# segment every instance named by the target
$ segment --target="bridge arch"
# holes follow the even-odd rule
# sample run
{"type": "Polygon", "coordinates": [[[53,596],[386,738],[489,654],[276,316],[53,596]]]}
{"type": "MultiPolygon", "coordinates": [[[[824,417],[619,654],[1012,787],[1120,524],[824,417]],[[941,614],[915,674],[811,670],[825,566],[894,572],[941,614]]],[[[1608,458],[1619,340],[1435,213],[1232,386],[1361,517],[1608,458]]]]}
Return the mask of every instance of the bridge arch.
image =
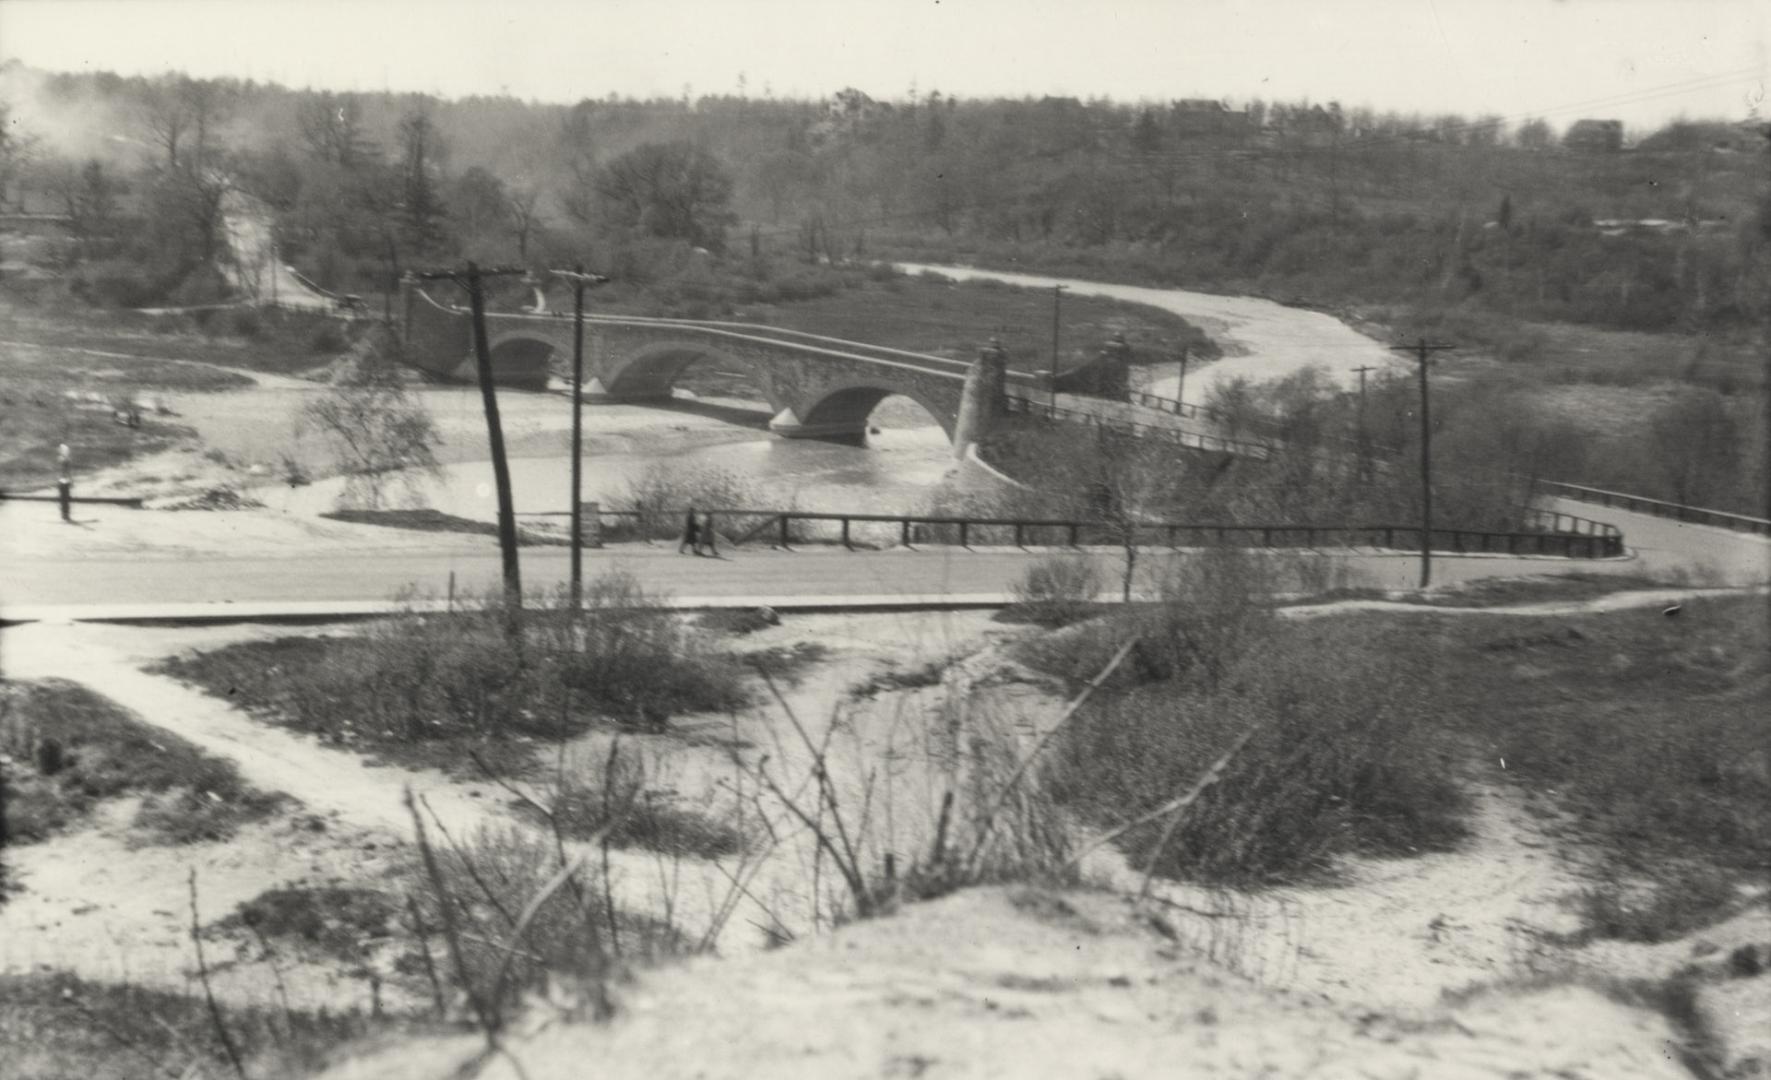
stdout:
{"type": "MultiPolygon", "coordinates": [[[[557,349],[554,343],[541,335],[513,332],[494,337],[488,346],[495,380],[498,384],[534,389],[545,389],[552,371],[552,363],[557,349]]],[[[471,358],[468,362],[471,371],[471,358]]]]}
{"type": "Polygon", "coordinates": [[[708,343],[689,340],[667,340],[646,345],[601,366],[602,393],[617,401],[657,400],[671,398],[673,385],[693,364],[706,361],[742,371],[765,398],[772,409],[779,409],[773,381],[766,370],[737,354],[708,343]]]}
{"type": "Polygon", "coordinates": [[[956,419],[950,410],[908,386],[884,385],[878,380],[858,378],[822,385],[803,399],[793,419],[798,422],[792,431],[781,416],[773,426],[779,433],[864,442],[871,414],[888,397],[901,396],[915,402],[938,425],[949,440],[953,438],[956,419]]]}

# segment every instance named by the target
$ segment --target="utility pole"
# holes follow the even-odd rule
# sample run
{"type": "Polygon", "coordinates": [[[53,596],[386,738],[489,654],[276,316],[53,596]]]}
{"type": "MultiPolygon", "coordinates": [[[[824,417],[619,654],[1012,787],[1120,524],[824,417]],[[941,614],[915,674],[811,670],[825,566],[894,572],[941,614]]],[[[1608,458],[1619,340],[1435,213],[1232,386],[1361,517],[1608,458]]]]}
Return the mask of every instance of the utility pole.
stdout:
{"type": "Polygon", "coordinates": [[[584,295],[587,288],[609,281],[607,277],[585,272],[581,262],[570,271],[551,270],[552,275],[572,280],[574,291],[574,316],[572,406],[570,538],[570,607],[575,612],[579,610],[582,600],[582,550],[583,528],[581,492],[582,482],[582,414],[584,295]]]}
{"type": "Polygon", "coordinates": [[[1357,422],[1357,439],[1356,443],[1359,457],[1359,466],[1361,478],[1365,480],[1369,479],[1368,433],[1366,421],[1366,396],[1367,374],[1378,369],[1372,365],[1364,365],[1353,369],[1358,374],[1359,380],[1357,422]]]}
{"type": "Polygon", "coordinates": [[[1420,587],[1424,589],[1431,584],[1431,540],[1432,518],[1430,447],[1430,422],[1427,365],[1431,352],[1447,350],[1455,347],[1448,344],[1428,344],[1423,337],[1414,346],[1392,346],[1392,351],[1416,354],[1419,370],[1421,447],[1420,462],[1422,513],[1420,560],[1421,572],[1420,587]]]}
{"type": "Polygon", "coordinates": [[[1059,363],[1060,329],[1060,308],[1061,294],[1068,287],[1064,285],[1054,285],[1054,298],[1052,332],[1051,386],[1050,390],[1052,414],[1056,418],[1058,388],[1057,383],[1059,363]]]}
{"type": "Polygon", "coordinates": [[[506,604],[514,611],[521,610],[522,596],[514,512],[509,472],[494,385],[488,338],[486,333],[483,285],[483,278],[520,275],[526,272],[523,268],[505,267],[483,270],[470,260],[463,269],[423,272],[413,275],[420,280],[449,280],[469,291],[473,341],[478,380],[487,426],[498,504],[498,529],[506,604]]]}

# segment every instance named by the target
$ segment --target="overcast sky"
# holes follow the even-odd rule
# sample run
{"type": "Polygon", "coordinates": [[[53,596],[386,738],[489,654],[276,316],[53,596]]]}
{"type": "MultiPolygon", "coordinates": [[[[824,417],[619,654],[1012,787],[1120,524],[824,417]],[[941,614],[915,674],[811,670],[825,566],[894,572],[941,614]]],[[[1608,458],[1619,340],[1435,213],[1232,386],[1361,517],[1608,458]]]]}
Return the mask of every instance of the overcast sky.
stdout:
{"type": "Polygon", "coordinates": [[[967,96],[1056,94],[1129,100],[1191,97],[1336,100],[1386,109],[1545,116],[1560,123],[1585,115],[1618,117],[1640,127],[1677,115],[1771,115],[1765,104],[1771,0],[885,0],[580,0],[561,3],[514,0],[0,0],[0,54],[51,70],[184,71],[340,89],[492,93],[563,102],[615,93],[642,96],[737,92],[742,75],[752,96],[823,96],[850,84],[880,98],[902,97],[911,87],[967,96]]]}

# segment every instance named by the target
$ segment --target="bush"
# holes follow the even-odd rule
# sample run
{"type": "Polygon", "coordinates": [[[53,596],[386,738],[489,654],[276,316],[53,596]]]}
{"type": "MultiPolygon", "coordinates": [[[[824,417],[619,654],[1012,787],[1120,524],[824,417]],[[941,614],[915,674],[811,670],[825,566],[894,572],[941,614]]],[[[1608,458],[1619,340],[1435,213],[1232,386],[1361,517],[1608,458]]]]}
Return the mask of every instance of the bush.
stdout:
{"type": "Polygon", "coordinates": [[[608,575],[588,583],[583,610],[575,620],[565,614],[562,595],[516,619],[496,601],[472,602],[449,614],[413,614],[373,625],[354,637],[293,637],[242,643],[164,661],[157,667],[292,727],[398,759],[458,770],[470,767],[461,747],[472,746],[497,771],[522,771],[532,757],[524,739],[566,737],[600,722],[638,730],[661,731],[675,712],[736,708],[746,701],[743,669],[622,575],[608,575]]]}
{"type": "Polygon", "coordinates": [[[998,615],[1002,621],[1025,621],[1048,627],[1061,627],[1088,617],[1101,587],[1099,577],[1091,560],[1080,556],[1058,556],[1037,561],[1010,590],[1016,603],[998,615]]]}
{"type": "MultiPolygon", "coordinates": [[[[611,531],[613,540],[626,534],[649,540],[676,539],[682,535],[686,509],[704,510],[749,507],[764,501],[758,488],[741,474],[728,470],[666,462],[651,465],[636,479],[630,480],[624,493],[615,500],[615,509],[631,514],[631,524],[611,531]]],[[[748,528],[757,519],[741,516],[719,519],[716,528],[729,534],[748,528]]]]}
{"type": "Polygon", "coordinates": [[[1246,886],[1319,877],[1344,853],[1403,854],[1444,847],[1462,835],[1463,799],[1452,779],[1441,737],[1420,719],[1431,710],[1430,683],[1420,658],[1382,634],[1347,635],[1342,627],[1319,624],[1276,626],[1254,646],[1199,666],[1224,672],[1217,684],[1184,672],[1105,697],[1082,710],[1060,741],[1048,775],[1056,796],[1107,826],[1129,821],[1186,791],[1245,734],[1249,740],[1186,813],[1162,848],[1163,820],[1124,833],[1118,844],[1138,870],[1151,865],[1159,874],[1246,886]]]}
{"type": "Polygon", "coordinates": [[[707,813],[682,806],[672,794],[648,789],[647,771],[635,752],[623,752],[617,743],[597,769],[577,768],[563,776],[552,792],[549,808],[562,835],[581,841],[601,836],[612,849],[641,848],[679,856],[715,859],[737,854],[745,848],[745,838],[739,831],[707,813]]]}
{"type": "Polygon", "coordinates": [[[438,849],[421,842],[424,860],[414,859],[406,875],[420,922],[416,928],[434,968],[486,1008],[494,1027],[533,990],[548,985],[553,1003],[574,999],[590,1017],[606,1016],[610,1010],[608,987],[624,963],[638,963],[688,951],[688,943],[668,924],[612,910],[598,870],[578,869],[550,893],[542,891],[561,870],[559,853],[551,836],[526,829],[487,829],[438,849]],[[449,926],[455,926],[452,943],[430,941],[449,926]],[[529,920],[516,935],[517,915],[536,905],[529,920]]]}
{"type": "Polygon", "coordinates": [[[262,316],[257,309],[249,307],[234,309],[231,319],[233,335],[249,340],[255,340],[263,336],[265,329],[262,316]]]}

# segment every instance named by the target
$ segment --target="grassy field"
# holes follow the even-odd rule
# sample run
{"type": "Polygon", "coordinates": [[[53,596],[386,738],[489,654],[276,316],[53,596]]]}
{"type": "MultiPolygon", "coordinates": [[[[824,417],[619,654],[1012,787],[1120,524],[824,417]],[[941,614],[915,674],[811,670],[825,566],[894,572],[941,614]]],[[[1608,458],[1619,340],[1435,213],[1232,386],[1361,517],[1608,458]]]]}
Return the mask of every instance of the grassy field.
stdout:
{"type": "Polygon", "coordinates": [[[12,780],[6,821],[13,843],[39,842],[76,825],[99,801],[129,795],[145,795],[134,824],[150,842],[180,843],[227,838],[238,826],[266,816],[282,800],[249,786],[230,763],[207,754],[183,739],[145,724],[114,703],[79,686],[58,681],[14,682],[0,688],[0,752],[25,765],[12,780]]]}
{"type": "MultiPolygon", "coordinates": [[[[864,285],[831,295],[789,304],[759,305],[746,313],[760,321],[814,333],[970,360],[990,337],[998,337],[1009,352],[1011,365],[1020,370],[1048,369],[1051,365],[1053,301],[1051,292],[1018,288],[991,281],[957,282],[921,275],[866,281],[864,285]]],[[[1196,359],[1219,356],[1218,348],[1197,328],[1179,316],[1154,308],[1100,297],[1064,296],[1060,302],[1060,352],[1064,368],[1093,357],[1112,334],[1122,333],[1134,349],[1134,360],[1167,359],[1185,343],[1196,359]]]]}

